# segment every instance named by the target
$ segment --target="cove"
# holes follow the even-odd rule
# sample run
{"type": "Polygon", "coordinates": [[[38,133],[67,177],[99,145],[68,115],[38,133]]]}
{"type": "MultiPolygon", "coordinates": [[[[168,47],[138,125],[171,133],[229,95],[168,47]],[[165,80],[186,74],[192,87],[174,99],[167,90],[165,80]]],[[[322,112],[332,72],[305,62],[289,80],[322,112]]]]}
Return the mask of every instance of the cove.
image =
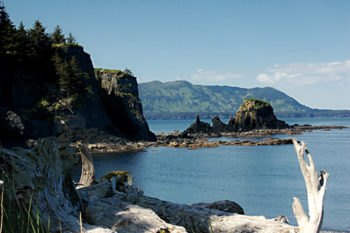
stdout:
{"type": "MultiPolygon", "coordinates": [[[[94,154],[94,162],[98,178],[112,170],[125,170],[130,172],[134,178],[135,185],[144,190],[146,195],[174,202],[190,204],[197,202],[208,202],[227,199],[235,201],[241,205],[247,215],[263,215],[269,218],[286,215],[292,224],[296,225],[292,210],[292,202],[294,196],[301,198],[303,206],[307,207],[305,185],[300,171],[295,152],[292,145],[282,145],[280,146],[222,146],[215,148],[201,148],[197,150],[190,150],[183,148],[148,148],[142,152],[105,154],[94,154]]],[[[350,230],[350,218],[349,214],[350,208],[350,181],[348,177],[350,169],[350,146],[349,142],[350,136],[350,128],[341,130],[307,132],[296,136],[299,140],[305,141],[313,157],[319,171],[324,170],[330,174],[325,199],[325,211],[323,229],[343,230],[350,230]]],[[[349,126],[349,118],[339,119],[328,118],[310,120],[312,125],[328,124],[349,126]]],[[[152,120],[150,124],[152,130],[152,120]]]]}

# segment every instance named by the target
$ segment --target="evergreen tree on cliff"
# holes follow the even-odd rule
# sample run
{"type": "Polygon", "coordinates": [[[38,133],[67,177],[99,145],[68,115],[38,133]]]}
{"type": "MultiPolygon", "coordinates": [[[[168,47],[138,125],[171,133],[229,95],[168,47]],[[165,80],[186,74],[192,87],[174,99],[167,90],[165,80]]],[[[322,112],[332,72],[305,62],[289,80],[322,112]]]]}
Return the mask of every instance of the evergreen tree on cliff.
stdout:
{"type": "Polygon", "coordinates": [[[41,23],[41,22],[37,20],[29,31],[28,34],[30,41],[32,50],[31,52],[31,56],[35,57],[36,55],[38,58],[42,58],[46,55],[50,55],[48,54],[52,51],[51,46],[52,48],[51,43],[50,36],[45,32],[45,28],[41,23]]]}
{"type": "Polygon", "coordinates": [[[16,30],[9,17],[2,2],[0,0],[0,106],[5,105],[11,104],[11,88],[13,81],[13,71],[15,67],[16,62],[15,56],[16,52],[15,45],[16,39],[15,34],[16,30]]]}
{"type": "Polygon", "coordinates": [[[32,83],[39,83],[43,81],[48,81],[55,82],[54,68],[54,64],[50,58],[54,55],[54,51],[52,47],[52,42],[49,34],[45,32],[45,28],[38,19],[34,24],[34,26],[30,29],[28,33],[30,50],[28,55],[29,55],[31,63],[29,68],[31,73],[33,72],[36,74],[36,78],[32,83]]]}
{"type": "Polygon", "coordinates": [[[12,58],[15,53],[15,39],[16,41],[15,34],[16,30],[14,26],[10,20],[8,15],[2,2],[0,2],[0,60],[2,64],[7,64],[11,62],[12,58]]]}
{"type": "Polygon", "coordinates": [[[82,93],[84,89],[82,77],[84,76],[80,69],[79,69],[77,61],[75,57],[73,56],[69,61],[65,60],[64,60],[56,53],[54,57],[53,58],[54,64],[55,62],[56,73],[60,90],[60,93],[62,97],[74,96],[75,95],[82,94],[82,93]]]}
{"type": "Polygon", "coordinates": [[[71,45],[76,44],[77,44],[76,40],[72,33],[69,33],[67,40],[67,43],[71,45]]]}
{"type": "Polygon", "coordinates": [[[54,32],[52,34],[52,42],[56,44],[65,43],[66,40],[61,28],[59,27],[61,26],[57,25],[54,32]]]}
{"type": "Polygon", "coordinates": [[[29,50],[30,49],[28,45],[28,35],[26,30],[24,27],[23,23],[21,22],[17,30],[17,39],[18,57],[18,61],[21,66],[28,62],[28,58],[29,50]]]}

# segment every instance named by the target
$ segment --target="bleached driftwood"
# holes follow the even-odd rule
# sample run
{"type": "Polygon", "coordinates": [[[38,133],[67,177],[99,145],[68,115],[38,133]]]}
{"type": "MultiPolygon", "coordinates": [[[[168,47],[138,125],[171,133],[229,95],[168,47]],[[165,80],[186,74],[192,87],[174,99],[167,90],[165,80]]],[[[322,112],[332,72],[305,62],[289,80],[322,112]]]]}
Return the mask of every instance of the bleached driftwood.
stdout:
{"type": "MultiPolygon", "coordinates": [[[[78,158],[69,146],[59,145],[52,139],[46,138],[37,141],[32,149],[15,148],[11,150],[0,147],[0,161],[1,169],[5,169],[7,182],[11,185],[11,189],[6,190],[9,200],[16,200],[25,207],[31,205],[32,215],[36,217],[39,212],[40,221],[46,230],[50,224],[50,232],[60,232],[81,233],[80,215],[79,212],[84,210],[82,202],[74,187],[71,176],[72,167],[78,162],[78,158]]],[[[161,229],[170,229],[175,233],[184,233],[185,231],[182,227],[174,226],[163,221],[155,214],[150,211],[137,206],[125,205],[111,206],[104,204],[97,214],[101,214],[107,209],[113,209],[112,213],[118,215],[120,221],[113,225],[114,229],[118,229],[118,233],[135,232],[135,233],[154,232],[168,232],[161,229]]],[[[96,226],[88,224],[83,221],[83,232],[88,233],[116,233],[108,224],[96,226]]],[[[101,198],[101,204],[106,198],[101,198]]],[[[112,218],[112,215],[105,218],[112,218]]],[[[1,181],[4,178],[0,176],[1,181]]],[[[84,211],[81,216],[84,217],[84,211]]]]}
{"type": "Polygon", "coordinates": [[[95,171],[93,162],[92,157],[86,145],[80,142],[77,143],[80,152],[82,165],[82,170],[80,180],[78,186],[78,188],[92,185],[92,184],[96,183],[95,178],[95,171]]]}
{"type": "Polygon", "coordinates": [[[8,200],[16,201],[18,208],[27,208],[30,204],[33,216],[40,214],[40,222],[44,225],[46,230],[49,224],[51,232],[63,232],[67,231],[74,232],[80,232],[80,228],[78,218],[79,209],[81,208],[79,197],[74,188],[71,177],[71,169],[77,161],[77,157],[69,147],[62,145],[57,145],[52,138],[38,140],[32,149],[13,148],[12,150],[0,148],[0,163],[5,171],[4,177],[11,188],[5,190],[8,200]]]}
{"type": "MultiPolygon", "coordinates": [[[[153,210],[160,218],[171,224],[184,227],[189,232],[200,232],[204,233],[219,232],[223,233],[226,232],[258,232],[265,233],[269,232],[290,233],[295,233],[297,228],[273,219],[268,219],[262,216],[249,216],[225,212],[217,210],[183,204],[179,204],[161,200],[151,197],[140,195],[118,193],[117,195],[118,199],[125,203],[133,204],[144,208],[153,210]]],[[[91,202],[88,207],[88,211],[87,215],[93,224],[108,226],[107,224],[101,224],[101,222],[97,222],[96,219],[106,221],[112,221],[112,220],[116,214],[106,212],[100,212],[96,211],[98,208],[106,210],[106,208],[98,207],[102,204],[99,202],[91,202]],[[103,217],[97,217],[95,213],[103,214],[103,217]]]]}
{"type": "MultiPolygon", "coordinates": [[[[115,195],[111,192],[110,182],[104,182],[79,190],[81,195],[77,194],[72,182],[70,173],[73,166],[77,161],[76,157],[69,147],[57,144],[51,139],[43,139],[38,141],[34,148],[28,150],[17,148],[11,150],[0,148],[0,163],[7,165],[8,177],[14,191],[7,194],[10,199],[14,194],[20,203],[27,203],[31,199],[33,214],[40,213],[40,222],[46,225],[50,221],[51,231],[74,232],[81,232],[81,226],[79,222],[79,214],[81,210],[86,221],[94,225],[89,225],[83,222],[83,228],[88,232],[102,232],[106,233],[123,232],[133,232],[137,233],[152,232],[187,232],[212,232],[298,232],[297,228],[277,221],[255,216],[247,216],[192,206],[172,203],[145,196],[138,192],[129,192],[129,186],[125,194],[119,192],[115,195]],[[88,202],[87,208],[83,204],[81,197],[88,202]]],[[[299,144],[295,139],[294,143],[297,153],[301,169],[307,186],[310,218],[307,217],[298,199],[294,202],[293,207],[298,223],[301,232],[318,232],[322,221],[323,199],[325,192],[328,174],[324,172],[318,177],[315,167],[304,143],[299,144]],[[311,165],[307,164],[304,158],[304,151],[308,156],[311,165]]],[[[86,147],[81,146],[82,155],[86,157],[88,164],[93,165],[90,155],[86,147]]]]}
{"type": "Polygon", "coordinates": [[[319,232],[321,227],[323,216],[323,201],[326,189],[328,175],[325,171],[321,171],[320,176],[318,176],[317,171],[314,164],[311,156],[304,142],[300,142],[293,138],[294,149],[295,148],[300,166],[305,182],[307,190],[308,204],[309,214],[309,218],[307,217],[299,199],[294,196],[293,208],[294,214],[298,223],[299,228],[301,233],[314,233],[319,232]],[[304,157],[304,152],[308,156],[309,164],[307,162],[304,157]]]}

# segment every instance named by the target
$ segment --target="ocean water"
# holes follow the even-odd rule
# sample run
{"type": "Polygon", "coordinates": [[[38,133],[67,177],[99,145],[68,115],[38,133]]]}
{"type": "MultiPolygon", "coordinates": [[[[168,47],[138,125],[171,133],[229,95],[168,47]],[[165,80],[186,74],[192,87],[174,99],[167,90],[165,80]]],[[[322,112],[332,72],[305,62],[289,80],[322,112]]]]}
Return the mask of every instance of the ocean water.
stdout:
{"type": "MultiPolygon", "coordinates": [[[[199,202],[210,202],[218,200],[231,200],[240,204],[247,215],[261,215],[272,218],[282,215],[287,216],[292,225],[297,225],[292,210],[293,197],[299,197],[307,213],[307,202],[306,189],[294,149],[292,145],[282,145],[278,146],[222,146],[215,148],[201,148],[197,150],[190,150],[183,148],[149,148],[141,152],[125,153],[93,154],[97,178],[113,170],[125,170],[130,172],[134,178],[135,185],[144,190],[145,194],[169,201],[188,204],[199,202]]],[[[325,208],[323,229],[343,231],[350,231],[350,128],[341,130],[319,131],[308,132],[294,136],[306,143],[318,170],[325,170],[330,174],[325,199],[325,208]]],[[[157,133],[184,130],[195,120],[176,120],[166,121],[149,121],[150,129],[157,133]]],[[[285,120],[290,124],[333,125],[339,125],[350,126],[350,118],[294,118],[285,120]]]]}

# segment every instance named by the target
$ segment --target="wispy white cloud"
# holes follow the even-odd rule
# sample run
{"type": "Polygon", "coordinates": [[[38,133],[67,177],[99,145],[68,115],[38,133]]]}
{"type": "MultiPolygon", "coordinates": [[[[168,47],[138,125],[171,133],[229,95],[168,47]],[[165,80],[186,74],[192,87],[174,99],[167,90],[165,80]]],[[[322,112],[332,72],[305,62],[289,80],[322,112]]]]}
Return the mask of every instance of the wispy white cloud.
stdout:
{"type": "Polygon", "coordinates": [[[230,72],[224,72],[213,70],[197,69],[197,71],[189,76],[192,81],[198,81],[202,83],[218,83],[222,84],[226,82],[228,82],[233,79],[241,78],[243,76],[241,75],[236,73],[230,72]]]}
{"type": "Polygon", "coordinates": [[[320,63],[299,63],[284,65],[280,65],[276,64],[266,72],[262,73],[257,76],[257,80],[262,83],[273,84],[290,83],[288,84],[304,85],[321,83],[336,82],[345,81],[350,82],[350,60],[340,62],[320,63]]]}

